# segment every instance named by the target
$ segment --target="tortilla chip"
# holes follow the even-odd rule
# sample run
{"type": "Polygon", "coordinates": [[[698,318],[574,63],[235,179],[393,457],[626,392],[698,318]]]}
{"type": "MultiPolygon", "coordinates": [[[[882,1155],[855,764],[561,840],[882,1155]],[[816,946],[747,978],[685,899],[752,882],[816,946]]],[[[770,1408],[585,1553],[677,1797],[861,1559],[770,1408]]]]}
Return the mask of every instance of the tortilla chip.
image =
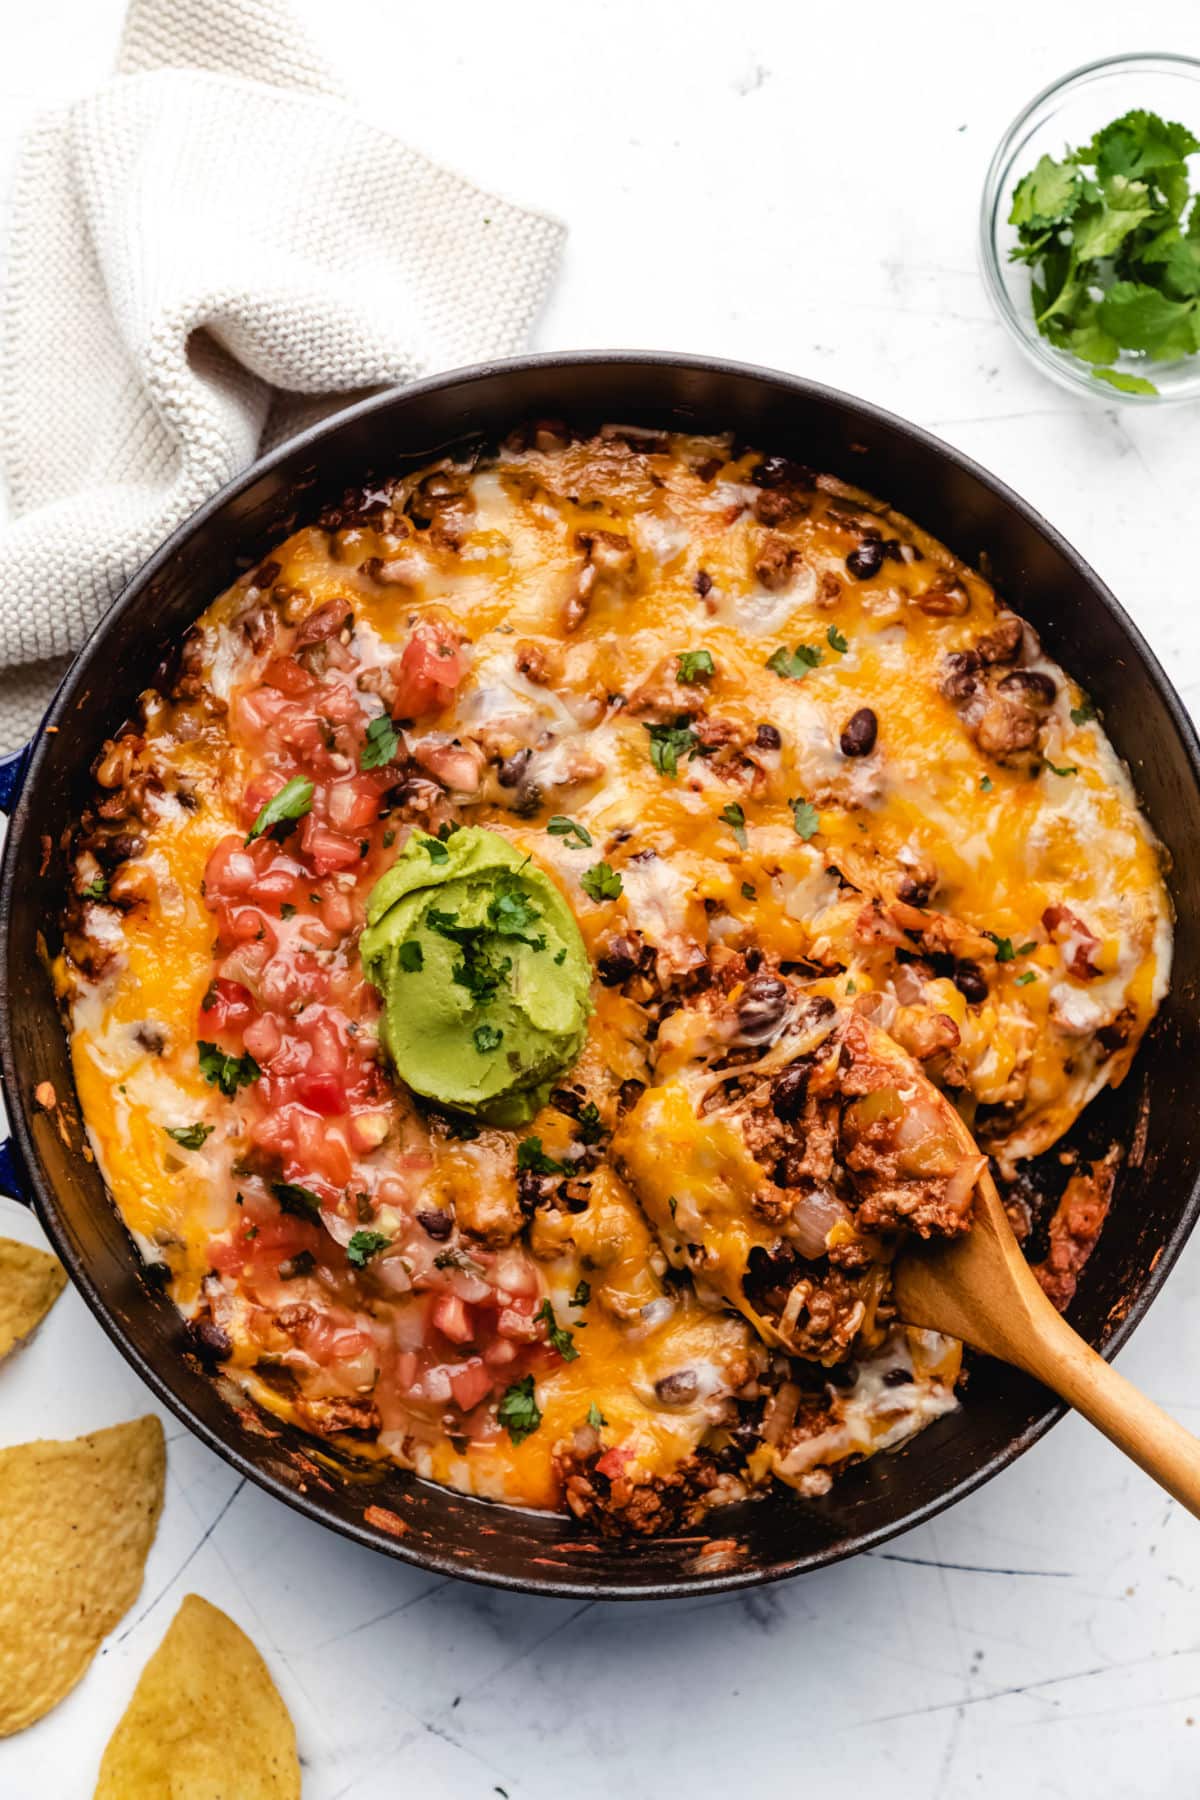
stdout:
{"type": "Polygon", "coordinates": [[[251,1640],[221,1611],[194,1594],[186,1597],[161,1643],[145,1667],[130,1702],[105,1751],[93,1800],[223,1800],[300,1800],[301,1779],[292,1720],[264,1662],[251,1640]]]}
{"type": "Polygon", "coordinates": [[[38,1248],[5,1238],[0,1238],[0,1360],[7,1356],[16,1344],[32,1332],[49,1310],[66,1284],[66,1272],[56,1257],[38,1248]]]}
{"type": "Polygon", "coordinates": [[[33,1723],[61,1701],[85,1673],[99,1645],[137,1597],[163,1502],[166,1451],[159,1419],[149,1416],[69,1441],[36,1441],[0,1451],[0,1736],[9,1735],[33,1723]]]}

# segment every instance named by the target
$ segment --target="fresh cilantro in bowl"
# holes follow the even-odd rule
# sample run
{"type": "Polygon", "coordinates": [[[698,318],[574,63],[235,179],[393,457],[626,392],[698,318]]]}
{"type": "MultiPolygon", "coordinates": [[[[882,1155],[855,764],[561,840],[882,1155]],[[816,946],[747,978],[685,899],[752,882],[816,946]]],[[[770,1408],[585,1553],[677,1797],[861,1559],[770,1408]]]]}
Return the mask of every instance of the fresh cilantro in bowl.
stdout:
{"type": "Polygon", "coordinates": [[[1200,141],[1185,125],[1135,109],[1112,121],[1080,148],[1067,151],[1059,161],[1046,154],[1014,187],[1009,221],[1019,235],[1009,259],[1029,264],[1034,324],[1051,344],[1091,365],[1092,376],[1127,394],[1156,395],[1159,389],[1146,377],[1113,365],[1122,351],[1162,364],[1180,361],[1200,351],[1200,205],[1196,204],[1186,159],[1200,151],[1200,141]]]}

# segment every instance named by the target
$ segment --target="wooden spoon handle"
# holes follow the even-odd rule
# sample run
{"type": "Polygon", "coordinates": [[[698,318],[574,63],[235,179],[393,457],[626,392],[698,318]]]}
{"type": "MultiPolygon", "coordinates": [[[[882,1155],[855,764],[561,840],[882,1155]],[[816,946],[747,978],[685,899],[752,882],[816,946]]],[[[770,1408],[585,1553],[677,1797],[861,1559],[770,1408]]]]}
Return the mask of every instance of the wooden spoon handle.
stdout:
{"type": "Polygon", "coordinates": [[[1196,1517],[1200,1517],[1200,1442],[1091,1349],[1047,1303],[1047,1314],[1038,1318],[1039,1331],[1022,1345],[1019,1357],[1009,1356],[1075,1408],[1196,1517]]]}

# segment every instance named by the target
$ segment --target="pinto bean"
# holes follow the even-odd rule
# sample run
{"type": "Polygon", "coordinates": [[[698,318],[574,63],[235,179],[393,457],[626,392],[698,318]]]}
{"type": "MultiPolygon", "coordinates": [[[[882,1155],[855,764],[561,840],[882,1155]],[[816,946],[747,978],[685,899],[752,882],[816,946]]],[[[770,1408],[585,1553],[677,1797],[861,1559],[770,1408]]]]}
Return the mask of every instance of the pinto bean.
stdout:
{"type": "Polygon", "coordinates": [[[986,664],[1001,664],[1015,661],[1021,648],[1024,636],[1023,622],[1013,613],[999,613],[994,629],[978,639],[975,648],[980,659],[986,664]]]}
{"type": "Polygon", "coordinates": [[[1015,697],[1040,710],[1047,709],[1053,704],[1057,694],[1057,685],[1049,675],[1039,671],[1018,669],[1003,677],[997,684],[998,692],[1015,697]]]}
{"type": "Polygon", "coordinates": [[[755,737],[755,747],[764,750],[777,750],[781,748],[782,742],[782,737],[779,731],[773,724],[763,722],[757,726],[755,737]]]}
{"type": "Polygon", "coordinates": [[[669,1406],[684,1406],[693,1402],[699,1393],[699,1378],[693,1369],[680,1369],[658,1379],[655,1384],[655,1392],[660,1401],[669,1406]]]}
{"type": "Polygon", "coordinates": [[[846,757],[862,757],[870,755],[876,746],[878,726],[877,716],[871,707],[863,707],[856,711],[847,722],[840,735],[840,749],[846,757]]]}

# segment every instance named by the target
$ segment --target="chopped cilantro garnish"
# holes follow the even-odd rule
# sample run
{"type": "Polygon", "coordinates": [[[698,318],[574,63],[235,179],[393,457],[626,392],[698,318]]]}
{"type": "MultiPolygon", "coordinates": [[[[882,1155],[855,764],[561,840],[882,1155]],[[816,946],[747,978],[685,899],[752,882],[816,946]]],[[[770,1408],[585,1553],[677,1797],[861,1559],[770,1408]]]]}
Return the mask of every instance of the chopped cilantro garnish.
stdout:
{"type": "Polygon", "coordinates": [[[503,1030],[486,1023],[477,1026],[473,1033],[473,1041],[476,1051],[481,1055],[488,1055],[495,1051],[503,1040],[503,1030]]]}
{"type": "Polygon", "coordinates": [[[553,815],[547,823],[546,830],[551,835],[560,836],[565,839],[573,838],[577,847],[591,847],[593,840],[587,828],[565,815],[553,815]]]}
{"type": "Polygon", "coordinates": [[[563,945],[555,955],[553,959],[556,966],[562,966],[565,962],[567,954],[567,948],[563,945]]]}
{"type": "Polygon", "coordinates": [[[309,1274],[315,1266],[316,1259],[312,1252],[306,1249],[302,1249],[280,1263],[277,1269],[278,1276],[281,1280],[288,1281],[309,1274]]]}
{"type": "Polygon", "coordinates": [[[533,938],[523,935],[541,916],[540,910],[534,905],[517,871],[505,870],[496,875],[494,895],[488,906],[487,921],[489,928],[498,935],[514,938],[536,949],[545,949],[545,936],[533,938]]]}
{"type": "Polygon", "coordinates": [[[992,791],[994,785],[990,776],[986,775],[980,780],[979,787],[981,792],[988,793],[992,791]]]}
{"type": "Polygon", "coordinates": [[[282,837],[310,812],[314,793],[314,785],[309,779],[294,776],[260,810],[245,840],[247,845],[268,831],[282,837]]]}
{"type": "Polygon", "coordinates": [[[397,948],[397,963],[404,972],[418,972],[423,968],[424,962],[423,947],[417,940],[403,940],[397,948]]]}
{"type": "Polygon", "coordinates": [[[225,1053],[217,1044],[199,1040],[197,1047],[200,1072],[206,1081],[217,1086],[226,1097],[232,1097],[240,1086],[246,1085],[260,1077],[262,1071],[253,1057],[248,1054],[237,1057],[225,1053]]]}
{"type": "Polygon", "coordinates": [[[822,652],[820,647],[801,643],[790,652],[784,646],[777,649],[767,660],[765,666],[781,678],[799,680],[819,665],[822,659],[822,652]]]}
{"type": "Polygon", "coordinates": [[[848,641],[834,624],[830,624],[826,633],[828,645],[837,653],[845,655],[848,650],[848,641]]]}
{"type": "Polygon", "coordinates": [[[623,878],[605,861],[601,861],[584,872],[580,878],[583,891],[596,903],[619,898],[623,891],[623,878]]]}
{"type": "Polygon", "coordinates": [[[395,843],[396,831],[390,828],[385,830],[382,836],[382,844],[384,848],[389,848],[395,843]]]}
{"type": "Polygon", "coordinates": [[[1033,970],[1026,970],[1016,978],[1016,985],[1026,985],[1037,980],[1037,973],[1033,970]]]}
{"type": "Polygon", "coordinates": [[[589,1406],[587,1417],[587,1423],[593,1428],[597,1430],[607,1425],[607,1420],[593,1401],[589,1406]]]}
{"type": "Polygon", "coordinates": [[[467,990],[478,1005],[488,1004],[507,979],[512,969],[512,960],[506,956],[497,960],[477,939],[464,944],[462,959],[452,968],[452,980],[467,990]]]}
{"type": "Polygon", "coordinates": [[[107,880],[102,874],[81,890],[81,898],[99,901],[106,897],[108,890],[107,880]]]}
{"type": "Polygon", "coordinates": [[[1011,938],[1006,936],[1002,937],[990,932],[984,932],[984,935],[991,939],[996,949],[996,960],[1000,963],[1010,962],[1014,959],[1016,952],[1011,938]]]}
{"type": "Polygon", "coordinates": [[[1021,956],[1027,956],[1034,953],[1037,949],[1038,945],[1036,940],[1030,940],[1017,947],[1015,954],[1021,956]]]}
{"type": "Polygon", "coordinates": [[[817,809],[804,799],[799,797],[791,799],[788,803],[792,810],[795,832],[805,841],[809,840],[820,830],[820,817],[817,809]]]}
{"type": "Polygon", "coordinates": [[[570,1303],[572,1307],[583,1308],[587,1306],[590,1300],[591,1294],[590,1284],[582,1278],[578,1283],[571,1297],[570,1303]]]}
{"type": "Polygon", "coordinates": [[[745,813],[740,803],[730,802],[722,810],[720,816],[723,822],[729,825],[740,848],[745,851],[748,841],[745,826],[745,813]]]}
{"type": "Polygon", "coordinates": [[[391,1240],[385,1235],[376,1231],[359,1229],[353,1233],[346,1247],[347,1260],[356,1268],[362,1268],[376,1255],[390,1244],[391,1240]]]}
{"type": "Polygon", "coordinates": [[[547,1339],[551,1346],[568,1362],[578,1359],[579,1354],[571,1332],[559,1326],[552,1304],[549,1299],[545,1299],[535,1316],[538,1321],[545,1323],[547,1330],[547,1339]]]}
{"type": "Polygon", "coordinates": [[[1044,764],[1055,774],[1061,777],[1069,777],[1077,774],[1079,769],[1074,765],[1057,766],[1048,758],[1043,758],[1044,764]]]}
{"type": "Polygon", "coordinates": [[[1079,706],[1071,708],[1070,717],[1073,724],[1081,726],[1096,719],[1096,710],[1090,699],[1084,696],[1079,706]]]}
{"type": "Polygon", "coordinates": [[[439,838],[421,835],[418,841],[435,865],[441,865],[447,863],[450,855],[445,842],[439,838]]]}
{"type": "Polygon", "coordinates": [[[599,1142],[604,1134],[604,1126],[596,1103],[588,1101],[581,1109],[578,1118],[579,1136],[584,1144],[593,1145],[599,1142]]]}
{"type": "Polygon", "coordinates": [[[663,725],[649,725],[645,727],[649,736],[651,761],[656,770],[671,779],[676,779],[678,772],[678,761],[681,756],[698,754],[700,741],[687,724],[673,726],[663,725]]]}
{"type": "Polygon", "coordinates": [[[542,1417],[536,1398],[533,1375],[527,1375],[507,1389],[500,1401],[497,1414],[499,1423],[506,1429],[514,1445],[519,1445],[541,1425],[542,1417]]]}
{"type": "Polygon", "coordinates": [[[321,1198],[311,1190],[299,1184],[285,1182],[271,1183],[272,1191],[282,1210],[295,1216],[319,1223],[321,1216],[321,1198]]]}
{"type": "Polygon", "coordinates": [[[705,649],[678,653],[678,681],[683,684],[695,684],[710,679],[715,672],[715,665],[710,652],[705,649]]]}
{"type": "Polygon", "coordinates": [[[516,1163],[518,1171],[527,1171],[543,1175],[556,1174],[563,1174],[567,1172],[565,1165],[552,1159],[543,1152],[541,1137],[531,1136],[524,1139],[518,1144],[516,1163]]]}
{"type": "Polygon", "coordinates": [[[196,1123],[189,1126],[177,1127],[164,1127],[166,1134],[176,1143],[188,1150],[199,1150],[214,1130],[214,1126],[196,1123]]]}
{"type": "Polygon", "coordinates": [[[391,717],[385,713],[374,718],[369,722],[360,756],[360,769],[367,771],[385,766],[392,761],[399,747],[399,738],[391,717]]]}
{"type": "Polygon", "coordinates": [[[741,886],[741,893],[743,898],[749,901],[754,901],[757,897],[757,889],[751,882],[743,882],[741,886]]]}

